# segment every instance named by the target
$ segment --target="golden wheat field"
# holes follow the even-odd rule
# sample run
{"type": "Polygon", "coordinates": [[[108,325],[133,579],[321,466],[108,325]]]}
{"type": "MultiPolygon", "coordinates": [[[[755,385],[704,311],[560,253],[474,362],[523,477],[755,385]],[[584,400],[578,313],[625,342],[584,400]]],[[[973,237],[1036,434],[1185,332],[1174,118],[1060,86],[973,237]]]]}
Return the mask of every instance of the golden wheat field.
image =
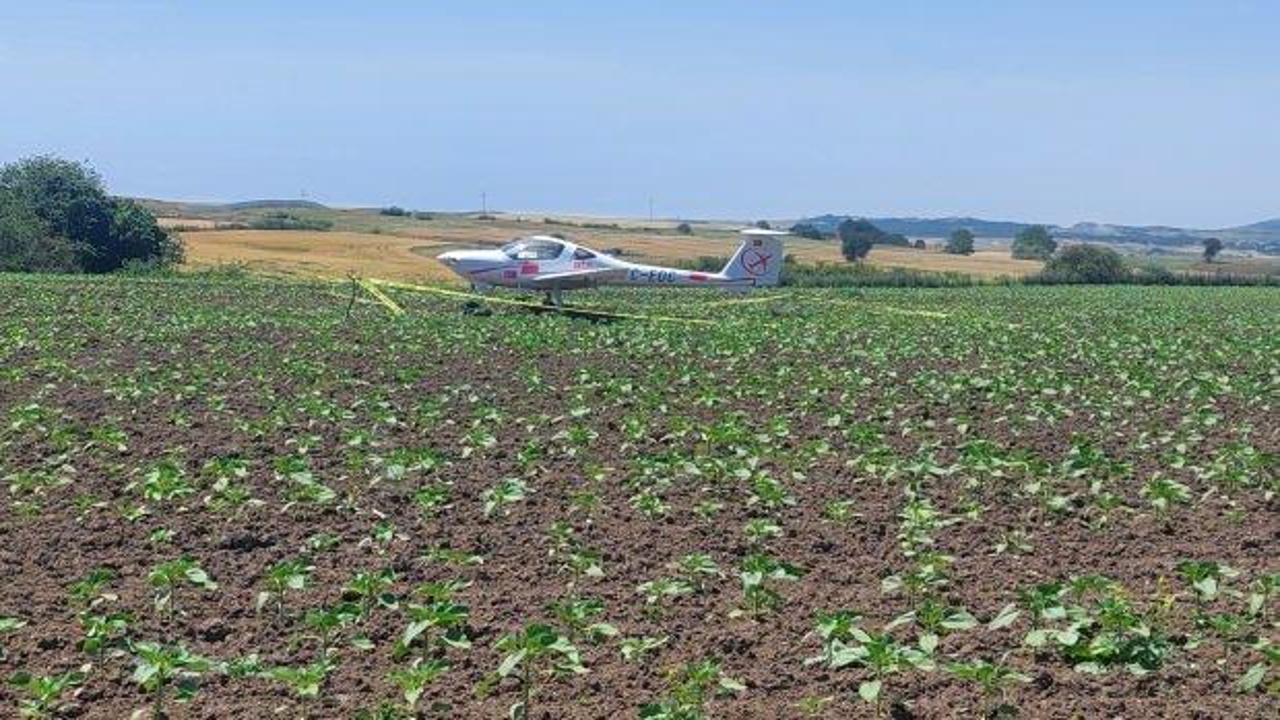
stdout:
{"type": "MultiPolygon", "coordinates": [[[[738,243],[735,232],[710,230],[689,236],[627,228],[595,231],[581,228],[549,227],[540,223],[507,220],[492,223],[458,221],[423,223],[382,232],[254,230],[182,231],[187,250],[187,265],[194,269],[227,264],[240,264],[254,271],[272,274],[333,277],[354,275],[393,279],[453,282],[457,279],[433,257],[439,253],[454,248],[494,246],[521,234],[560,232],[573,241],[604,251],[619,251],[629,259],[658,262],[696,259],[703,256],[729,256],[738,243]]],[[[1039,262],[1011,259],[1005,249],[982,250],[970,256],[947,255],[935,249],[923,250],[895,247],[874,247],[867,261],[874,266],[963,273],[982,277],[1023,276],[1039,270],[1039,262]]],[[[786,251],[806,263],[844,263],[837,243],[789,238],[786,251]]]]}
{"type": "Polygon", "coordinates": [[[186,248],[186,265],[194,270],[222,265],[238,264],[256,272],[277,275],[340,277],[351,275],[403,280],[450,281],[454,276],[432,256],[444,250],[438,243],[423,239],[354,232],[266,231],[182,232],[186,248]]]}

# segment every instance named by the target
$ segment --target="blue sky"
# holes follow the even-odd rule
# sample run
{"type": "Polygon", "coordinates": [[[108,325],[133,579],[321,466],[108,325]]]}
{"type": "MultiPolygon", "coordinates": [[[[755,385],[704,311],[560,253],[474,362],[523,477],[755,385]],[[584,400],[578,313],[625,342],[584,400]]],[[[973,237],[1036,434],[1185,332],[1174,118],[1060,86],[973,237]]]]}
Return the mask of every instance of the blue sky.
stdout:
{"type": "Polygon", "coordinates": [[[1280,3],[1268,2],[697,2],[361,2],[0,0],[0,162],[45,151],[92,162],[118,193],[170,198],[224,200],[307,195],[328,203],[469,210],[486,191],[492,208],[644,215],[652,196],[657,215],[677,217],[790,217],[830,211],[870,215],[967,215],[1064,223],[1082,220],[1220,227],[1280,216],[1280,3]]]}

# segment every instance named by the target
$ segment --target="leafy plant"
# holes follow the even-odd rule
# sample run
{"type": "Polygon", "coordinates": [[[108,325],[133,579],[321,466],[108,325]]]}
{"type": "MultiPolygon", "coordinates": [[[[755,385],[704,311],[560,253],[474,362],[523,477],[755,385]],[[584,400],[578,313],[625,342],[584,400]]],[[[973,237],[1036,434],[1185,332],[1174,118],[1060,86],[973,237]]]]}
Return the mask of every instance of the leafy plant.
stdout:
{"type": "Polygon", "coordinates": [[[1240,692],[1251,692],[1262,686],[1268,693],[1280,695],[1280,645],[1265,639],[1260,639],[1253,648],[1262,655],[1263,659],[1249,668],[1237,683],[1237,687],[1240,692]],[[1262,685],[1269,676],[1271,680],[1270,684],[1262,685]]]}
{"type": "Polygon", "coordinates": [[[135,667],[131,680],[153,695],[153,718],[166,717],[163,709],[165,698],[170,687],[176,688],[178,702],[189,700],[198,690],[198,679],[213,667],[211,662],[199,656],[192,654],[182,645],[172,646],[149,642],[139,642],[132,645],[135,667]]]}
{"type": "Polygon", "coordinates": [[[634,662],[664,646],[668,642],[668,637],[657,638],[648,636],[624,638],[620,643],[620,652],[625,662],[634,662]]]}
{"type": "Polygon", "coordinates": [[[1001,663],[994,663],[984,660],[951,663],[946,667],[947,671],[958,678],[978,685],[981,689],[984,700],[983,717],[996,716],[1007,702],[1007,691],[1017,684],[1030,682],[1032,678],[1001,663]]]}
{"type": "MultiPolygon", "coordinates": [[[[27,621],[17,617],[7,616],[0,616],[0,638],[6,635],[17,631],[27,625],[27,621]]],[[[5,653],[4,646],[0,643],[0,661],[5,660],[5,653]]]]}
{"type": "Polygon", "coordinates": [[[667,604],[677,597],[693,593],[693,587],[687,582],[683,580],[663,577],[644,582],[637,587],[637,592],[645,596],[646,612],[656,617],[660,617],[663,613],[667,604]]]}
{"type": "Polygon", "coordinates": [[[484,503],[484,514],[489,517],[498,512],[503,516],[507,515],[511,504],[524,500],[530,491],[526,483],[518,478],[509,478],[501,481],[493,487],[486,490],[481,496],[484,503]]]}
{"type": "Polygon", "coordinates": [[[343,596],[345,600],[352,600],[358,602],[361,609],[361,616],[368,615],[374,607],[379,606],[393,608],[397,605],[397,597],[389,591],[396,579],[396,574],[392,568],[386,568],[379,571],[373,572],[363,571],[357,572],[343,589],[343,596]]]}
{"type": "Polygon", "coordinates": [[[672,670],[668,675],[669,690],[667,698],[642,706],[639,713],[641,720],[702,720],[707,717],[706,704],[718,694],[742,692],[746,689],[745,685],[724,673],[716,660],[705,660],[686,664],[672,670]]]}
{"type": "Polygon", "coordinates": [[[604,613],[604,603],[597,598],[581,598],[574,597],[554,602],[549,606],[549,612],[561,624],[569,629],[570,638],[574,640],[583,640],[593,643],[598,643],[608,638],[616,637],[619,633],[616,627],[608,623],[596,620],[604,613]]]}
{"type": "Polygon", "coordinates": [[[448,663],[441,659],[424,660],[416,657],[408,667],[394,670],[389,674],[389,679],[402,690],[404,699],[410,710],[414,709],[428,686],[451,668],[448,663]]]}
{"type": "Polygon", "coordinates": [[[44,719],[56,717],[62,708],[64,694],[69,690],[82,684],[86,676],[80,672],[69,672],[56,675],[38,676],[25,672],[17,672],[8,682],[26,696],[19,704],[19,714],[24,717],[44,719]]]}
{"type": "Polygon", "coordinates": [[[889,633],[870,633],[854,626],[850,631],[852,643],[834,639],[829,654],[829,668],[838,669],[852,665],[863,667],[870,673],[870,678],[861,682],[857,693],[865,702],[874,704],[877,718],[882,713],[885,682],[894,676],[913,669],[929,671],[934,669],[934,663],[930,652],[923,649],[900,644],[889,633]]]}
{"type": "Polygon", "coordinates": [[[293,691],[295,695],[301,698],[313,698],[317,697],[328,676],[336,667],[332,660],[326,657],[318,660],[308,665],[298,667],[278,666],[272,668],[266,672],[267,676],[285,685],[293,691]]]}
{"type": "Polygon", "coordinates": [[[545,678],[585,673],[587,669],[583,665],[578,651],[567,638],[555,631],[550,625],[532,624],[519,631],[506,634],[495,643],[495,648],[505,655],[495,674],[498,681],[512,676],[518,680],[521,699],[511,706],[509,713],[512,720],[527,720],[532,716],[536,685],[545,678]]]}
{"type": "Polygon", "coordinates": [[[157,565],[148,575],[148,581],[155,590],[155,607],[157,611],[167,610],[167,616],[171,621],[178,611],[178,590],[186,584],[208,591],[216,590],[218,586],[216,582],[212,581],[204,569],[192,558],[185,556],[180,558],[157,565]]]}
{"type": "Polygon", "coordinates": [[[286,560],[274,565],[263,580],[264,588],[257,596],[257,609],[261,611],[268,604],[273,602],[277,617],[284,617],[286,597],[291,592],[301,591],[307,586],[313,567],[303,560],[286,560]]]}

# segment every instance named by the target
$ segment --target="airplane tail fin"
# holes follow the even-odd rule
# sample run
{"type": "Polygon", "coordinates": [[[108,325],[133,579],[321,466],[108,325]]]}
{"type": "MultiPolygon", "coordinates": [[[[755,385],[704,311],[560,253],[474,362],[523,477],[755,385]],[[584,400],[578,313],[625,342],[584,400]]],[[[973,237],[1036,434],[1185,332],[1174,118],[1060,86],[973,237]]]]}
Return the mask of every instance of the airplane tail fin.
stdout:
{"type": "Polygon", "coordinates": [[[742,230],[743,241],[721,272],[727,279],[739,281],[751,281],[741,283],[750,287],[772,287],[778,284],[784,256],[782,237],[789,234],[785,232],[759,229],[742,230]]]}

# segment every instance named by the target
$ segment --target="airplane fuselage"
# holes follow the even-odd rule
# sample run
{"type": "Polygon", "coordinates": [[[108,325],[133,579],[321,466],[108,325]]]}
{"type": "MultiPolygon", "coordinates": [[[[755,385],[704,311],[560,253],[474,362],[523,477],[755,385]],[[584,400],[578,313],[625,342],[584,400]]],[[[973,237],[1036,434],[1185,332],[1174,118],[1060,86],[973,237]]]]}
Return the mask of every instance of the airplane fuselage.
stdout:
{"type": "Polygon", "coordinates": [[[747,288],[772,284],[778,270],[771,265],[782,262],[781,252],[756,242],[761,247],[749,247],[746,242],[722,272],[703,272],[631,262],[557,238],[546,236],[519,238],[500,249],[449,251],[437,258],[463,279],[477,287],[497,286],[538,291],[554,292],[607,285],[653,287],[706,287],[747,288]]]}

